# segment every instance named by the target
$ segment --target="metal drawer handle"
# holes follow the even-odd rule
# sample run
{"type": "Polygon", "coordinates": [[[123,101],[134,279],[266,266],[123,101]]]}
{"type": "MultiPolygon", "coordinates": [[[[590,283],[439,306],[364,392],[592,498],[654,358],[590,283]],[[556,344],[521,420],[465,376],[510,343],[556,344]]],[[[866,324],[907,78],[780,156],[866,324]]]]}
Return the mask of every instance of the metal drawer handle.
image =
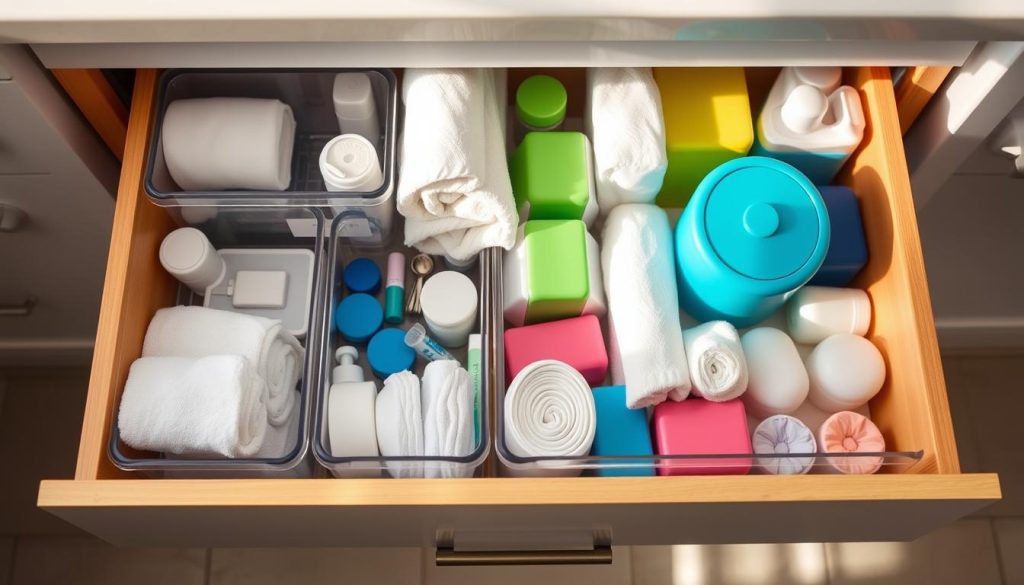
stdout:
{"type": "Polygon", "coordinates": [[[0,316],[29,316],[39,301],[35,296],[29,296],[23,303],[15,305],[0,305],[0,316]]]}
{"type": "Polygon", "coordinates": [[[576,565],[611,564],[613,560],[612,546],[597,545],[592,550],[558,550],[524,551],[503,550],[497,551],[457,551],[451,548],[437,546],[435,554],[435,564],[440,567],[465,566],[489,566],[502,565],[511,566],[534,565],[576,565]]]}

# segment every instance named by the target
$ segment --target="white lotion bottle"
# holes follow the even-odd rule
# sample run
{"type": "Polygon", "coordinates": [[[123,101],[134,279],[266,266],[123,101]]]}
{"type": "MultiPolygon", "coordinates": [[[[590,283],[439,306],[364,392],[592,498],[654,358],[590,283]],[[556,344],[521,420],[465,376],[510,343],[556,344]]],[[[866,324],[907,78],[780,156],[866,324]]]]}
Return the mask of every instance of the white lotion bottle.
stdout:
{"type": "Polygon", "coordinates": [[[225,277],[226,265],[223,259],[204,233],[193,227],[183,227],[173,231],[164,238],[159,249],[159,260],[166,271],[198,294],[204,295],[208,287],[214,286],[225,277]]]}
{"type": "Polygon", "coordinates": [[[329,390],[328,405],[328,429],[331,454],[336,457],[378,456],[379,452],[376,433],[375,414],[375,404],[377,393],[376,384],[372,381],[366,381],[363,370],[355,361],[358,357],[358,350],[352,346],[343,346],[335,352],[339,365],[332,370],[332,384],[329,390]]]}
{"type": "Polygon", "coordinates": [[[872,307],[867,293],[861,289],[814,286],[805,286],[794,294],[787,304],[787,316],[790,334],[795,342],[803,344],[816,344],[833,335],[846,333],[864,337],[870,327],[872,316],[872,307]]]}
{"type": "Polygon", "coordinates": [[[380,137],[379,122],[371,79],[367,73],[359,72],[347,72],[337,74],[334,81],[332,96],[340,132],[344,134],[357,134],[368,140],[375,150],[380,137]]]}

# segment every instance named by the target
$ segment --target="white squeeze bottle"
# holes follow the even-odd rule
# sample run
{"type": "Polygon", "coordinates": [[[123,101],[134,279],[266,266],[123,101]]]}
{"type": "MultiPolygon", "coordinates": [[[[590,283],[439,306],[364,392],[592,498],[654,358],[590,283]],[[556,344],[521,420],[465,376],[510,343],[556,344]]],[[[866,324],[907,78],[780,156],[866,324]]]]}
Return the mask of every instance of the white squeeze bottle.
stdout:
{"type": "Polygon", "coordinates": [[[328,404],[328,431],[332,456],[339,457],[379,456],[376,434],[375,417],[375,404],[377,389],[374,382],[365,380],[363,369],[355,363],[358,356],[357,348],[350,346],[343,346],[335,352],[339,365],[332,370],[332,384],[329,391],[328,404]]]}

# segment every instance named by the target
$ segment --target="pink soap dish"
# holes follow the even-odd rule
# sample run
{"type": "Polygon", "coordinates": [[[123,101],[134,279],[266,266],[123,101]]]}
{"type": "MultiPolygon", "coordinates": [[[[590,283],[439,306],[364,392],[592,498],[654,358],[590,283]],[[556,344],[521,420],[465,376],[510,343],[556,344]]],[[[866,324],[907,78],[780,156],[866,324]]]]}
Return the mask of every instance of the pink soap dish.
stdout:
{"type": "Polygon", "coordinates": [[[511,382],[520,371],[531,363],[548,359],[562,361],[580,372],[591,387],[604,383],[608,368],[608,358],[600,323],[597,317],[591,314],[567,319],[520,327],[505,329],[504,338],[507,383],[511,382]]]}
{"type": "MultiPolygon", "coordinates": [[[[737,399],[721,402],[713,402],[700,399],[690,398],[680,402],[667,401],[655,406],[652,422],[656,452],[661,455],[752,455],[752,449],[743,402],[737,399]]],[[[752,464],[752,457],[696,457],[692,459],[664,460],[659,463],[658,475],[717,475],[748,474],[752,464]]]]}

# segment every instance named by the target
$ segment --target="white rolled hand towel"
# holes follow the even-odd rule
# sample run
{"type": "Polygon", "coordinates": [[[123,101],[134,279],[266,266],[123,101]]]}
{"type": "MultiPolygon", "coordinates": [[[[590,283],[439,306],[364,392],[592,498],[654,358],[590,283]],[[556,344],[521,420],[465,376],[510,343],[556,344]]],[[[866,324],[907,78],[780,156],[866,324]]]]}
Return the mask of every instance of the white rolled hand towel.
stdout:
{"type": "Polygon", "coordinates": [[[283,191],[289,187],[296,125],[291,107],[276,99],[217,97],[177,100],[168,105],[163,120],[161,138],[162,149],[169,173],[180,188],[190,191],[241,189],[283,191]]]}
{"type": "MultiPolygon", "coordinates": [[[[463,457],[470,455],[475,448],[474,419],[474,401],[469,373],[454,360],[441,360],[428,363],[423,374],[421,389],[421,405],[423,417],[424,454],[428,456],[463,457]]],[[[431,462],[425,471],[427,477],[450,477],[472,474],[470,467],[446,462],[431,462]]]]}
{"type": "Polygon", "coordinates": [[[149,325],[143,345],[142,357],[201,357],[213,355],[242,355],[255,367],[257,374],[266,382],[267,394],[266,401],[269,419],[273,425],[282,425],[287,421],[295,402],[295,389],[302,372],[303,349],[295,337],[283,329],[280,321],[244,314],[200,307],[177,306],[158,310],[149,325]]]}
{"type": "Polygon", "coordinates": [[[734,326],[725,321],[712,321],[683,331],[686,355],[695,394],[708,400],[717,402],[730,400],[741,396],[746,390],[748,382],[748,371],[739,335],[734,326]]]}
{"type": "MultiPolygon", "coordinates": [[[[376,432],[380,454],[385,457],[420,457],[424,455],[424,443],[420,379],[414,374],[408,371],[403,371],[391,375],[386,379],[375,403],[376,432]]],[[[386,466],[393,477],[422,477],[422,462],[389,461],[386,466]]]]}
{"type": "Polygon", "coordinates": [[[598,201],[601,212],[605,214],[617,205],[624,203],[652,203],[662,186],[667,167],[665,134],[660,93],[650,68],[588,68],[587,73],[587,109],[585,117],[586,130],[593,144],[598,201]]]}
{"type": "Polygon", "coordinates": [[[605,221],[601,251],[602,269],[608,306],[610,348],[609,359],[614,383],[626,386],[627,407],[638,408],[655,405],[669,398],[678,401],[688,397],[691,385],[679,316],[672,235],[666,213],[656,206],[647,204],[625,204],[612,209],[605,221]]]}
{"type": "Polygon", "coordinates": [[[144,357],[137,360],[131,366],[120,403],[117,423],[121,439],[132,448],[180,455],[236,458],[254,456],[262,447],[267,429],[264,384],[246,358],[236,355],[219,355],[197,358],[165,357],[144,357]]]}
{"type": "MultiPolygon", "coordinates": [[[[256,455],[257,458],[281,458],[292,452],[298,442],[301,410],[293,407],[285,424],[279,426],[271,425],[268,420],[266,435],[262,446],[256,455]]],[[[300,400],[296,392],[295,401],[300,400]]]]}
{"type": "Polygon", "coordinates": [[[514,244],[518,220],[508,171],[499,101],[503,96],[497,95],[495,71],[485,69],[406,69],[403,81],[405,112],[401,149],[397,209],[405,218],[405,244],[430,254],[445,254],[457,260],[467,260],[486,247],[500,246],[508,251],[514,244]]]}
{"type": "Polygon", "coordinates": [[[589,455],[596,430],[596,409],[591,389],[580,373],[565,363],[555,360],[542,360],[531,364],[519,372],[508,388],[505,396],[504,407],[505,440],[511,453],[520,457],[575,457],[589,455]]]}
{"type": "MultiPolygon", "coordinates": [[[[752,439],[752,446],[755,454],[773,454],[777,455],[792,454],[814,454],[818,448],[813,432],[797,418],[786,415],[774,415],[762,421],[755,429],[752,439]]],[[[762,469],[771,474],[788,475],[803,474],[809,472],[816,458],[812,455],[803,457],[784,457],[758,458],[757,463],[762,469]]]]}

